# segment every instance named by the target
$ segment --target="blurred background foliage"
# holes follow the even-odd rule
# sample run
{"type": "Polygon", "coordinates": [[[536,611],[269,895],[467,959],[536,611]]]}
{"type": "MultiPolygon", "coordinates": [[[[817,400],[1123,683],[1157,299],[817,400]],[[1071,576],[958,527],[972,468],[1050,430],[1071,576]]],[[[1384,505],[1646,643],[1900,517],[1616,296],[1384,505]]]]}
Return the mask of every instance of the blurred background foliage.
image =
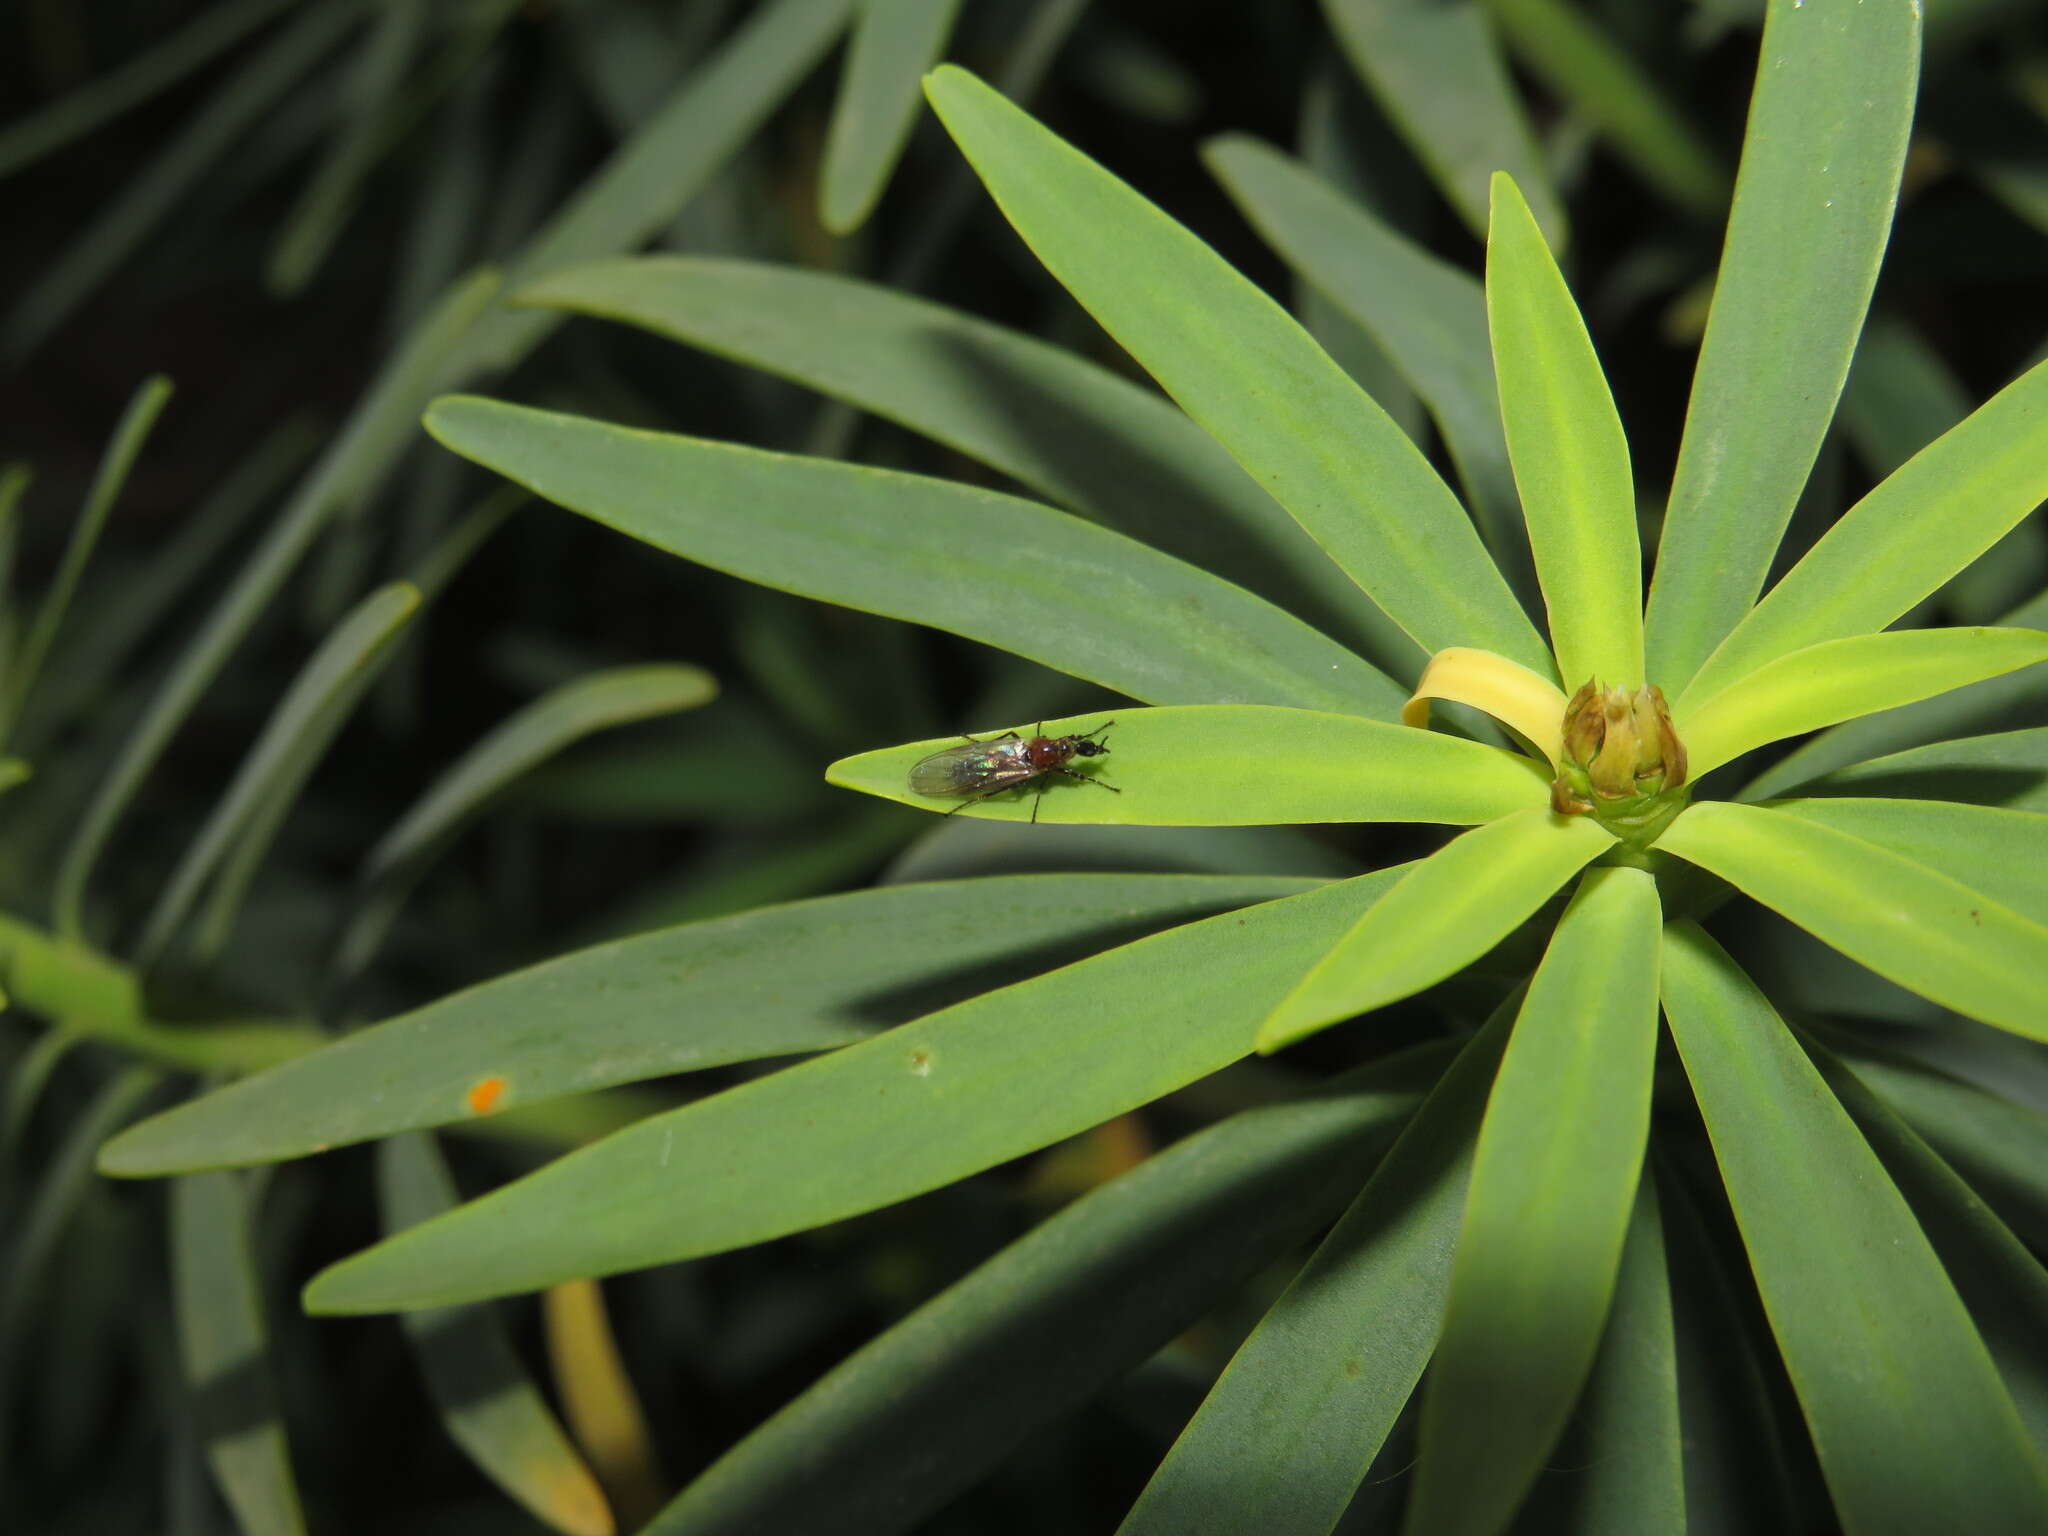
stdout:
{"type": "MultiPolygon", "coordinates": [[[[920,105],[898,162],[843,163],[844,5],[814,0],[224,0],[20,0],[0,17],[0,460],[34,468],[6,527],[12,678],[43,651],[32,690],[9,682],[10,751],[35,767],[0,807],[0,911],[37,928],[65,920],[58,868],[133,730],[289,509],[319,503],[224,663],[119,814],[79,912],[91,944],[146,966],[150,1016],[342,1022],[385,1015],[591,940],[897,878],[1064,866],[1340,872],[1410,856],[1413,832],[1067,834],[947,824],[825,787],[824,762],[878,744],[1096,707],[1099,691],[964,641],[743,585],[511,497],[416,431],[421,386],[377,429],[360,404],[423,324],[482,297],[459,286],[485,264],[530,276],[565,214],[605,198],[594,255],[649,246],[855,274],[1133,370],[1011,236],[920,105]],[[308,698],[272,769],[291,787],[220,832],[223,865],[194,924],[166,906],[223,791],[345,618],[362,648],[329,658],[360,690],[308,698]],[[648,694],[526,724],[449,818],[393,848],[399,818],[500,724],[578,678],[657,662],[648,694]],[[88,564],[74,531],[100,476],[103,525],[88,564]],[[303,479],[354,432],[358,455],[335,484],[303,479]],[[117,488],[102,468],[125,412],[132,465],[117,488]],[[606,181],[640,147],[636,182],[606,181]]],[[[1400,30],[1404,4],[1197,0],[972,0],[926,8],[949,56],[995,82],[1294,303],[1326,345],[1448,466],[1419,401],[1343,305],[1276,256],[1244,215],[1268,184],[1204,143],[1244,133],[1292,150],[1450,265],[1474,272],[1480,252],[1441,127],[1475,107],[1457,50],[1400,30]]],[[[0,1506],[20,1531],[226,1530],[172,1348],[163,1192],[93,1178],[90,1152],[110,1130],[181,1091],[160,1050],[0,1016],[0,1506]]],[[[1286,1069],[1251,1065],[1034,1160],[842,1226],[606,1286],[629,1389],[609,1394],[572,1300],[505,1312],[520,1358],[555,1387],[623,1516],[674,1489],[829,1365],[1065,1200],[1225,1107],[1259,1101],[1286,1069]]],[[[1756,56],[1754,0],[1470,0],[1433,9],[1499,46],[1571,234],[1566,264],[1623,409],[1652,516],[1676,446],[1756,56]]],[[[2048,7],[2025,0],[1927,0],[1928,58],[1904,201],[1864,349],[1784,561],[1856,495],[2038,356],[2048,326],[2048,7]]],[[[370,1157],[359,1149],[257,1178],[254,1255],[292,1461],[313,1530],[510,1531],[523,1518],[460,1458],[391,1325],[297,1317],[297,1282],[377,1235],[370,1157]]],[[[1003,485],[964,456],[754,370],[612,325],[513,318],[464,374],[502,396],[660,428],[1003,485]]],[[[938,1533],[1109,1529],[1279,1277],[1270,1277],[1093,1404],[1028,1439],[990,1479],[919,1528],[938,1533]]],[[[672,1100],[754,1069],[728,1069],[448,1147],[461,1185],[482,1188],[663,1095],[672,1100]]],[[[2048,538],[2037,516],[1943,596],[1944,618],[1981,622],[2048,584],[2048,538]]],[[[1814,975],[1808,946],[1776,964],[1791,996],[1870,982],[1814,975]]],[[[2038,688],[1958,728],[2012,728],[2048,719],[2038,688]]],[[[1914,1004],[1881,988],[1864,1011],[1914,1004]]]]}

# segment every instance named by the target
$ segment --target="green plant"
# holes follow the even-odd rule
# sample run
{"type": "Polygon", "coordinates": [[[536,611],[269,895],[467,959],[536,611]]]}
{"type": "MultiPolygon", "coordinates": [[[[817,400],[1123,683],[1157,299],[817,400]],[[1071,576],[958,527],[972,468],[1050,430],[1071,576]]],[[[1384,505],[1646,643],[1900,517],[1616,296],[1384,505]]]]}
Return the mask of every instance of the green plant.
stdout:
{"type": "MultiPolygon", "coordinates": [[[[1058,787],[963,808],[960,821],[1206,828],[1402,822],[1463,830],[1415,861],[1337,881],[1225,852],[1209,873],[1022,874],[877,887],[630,938],[509,974],[318,1048],[270,1033],[186,1064],[261,1071],[124,1131],[98,1157],[113,1175],[174,1174],[183,1289],[218,1289],[243,1332],[193,1346],[230,1360],[255,1350],[238,1169],[377,1139],[392,1236],[313,1280],[311,1311],[404,1311],[417,1337],[478,1337],[497,1297],[735,1249],[878,1211],[1202,1085],[1236,1110],[1072,1203],[875,1339],[726,1454],[649,1524],[650,1531],[904,1529],[985,1471],[1021,1434],[1139,1364],[1230,1294],[1264,1284],[1262,1313],[1124,1522],[1126,1532],[1318,1530],[1373,1517],[1416,1441],[1410,1531],[1744,1529],[1737,1472],[1774,1457],[1769,1525],[1813,1525],[1819,1486],[1848,1531],[2038,1530],[2048,1514],[2048,1282],[2038,1261],[2040,1121],[1976,1085],[2026,1080],[2048,1031],[2048,732],[1948,738],[1926,702],[1995,679],[2037,689],[2048,601],[2024,602],[2000,625],[1888,629],[1979,564],[2048,492],[2038,425],[2048,373],[2030,371],[1858,500],[1759,597],[1851,371],[1896,200],[1920,53],[1915,5],[1794,0],[1772,7],[1740,181],[1646,607],[1634,469],[1601,365],[1553,255],[1564,217],[1495,67],[1483,149],[1456,160],[1428,90],[1381,82],[1457,210],[1488,234],[1484,294],[1284,155],[1242,138],[1213,145],[1210,166],[1277,246],[1329,277],[1444,433],[1463,503],[1394,420],[1290,318],[1179,224],[958,69],[929,77],[932,105],[1034,253],[1179,407],[1056,349],[853,279],[696,257],[537,264],[488,323],[507,337],[572,312],[613,318],[800,379],[956,448],[1045,499],[454,396],[427,412],[435,439],[545,498],[696,563],[790,592],[952,631],[1136,700],[1040,721],[990,712],[970,726],[1065,732],[1116,720],[1101,796],[1058,787]],[[420,1133],[667,1074],[798,1054],[816,1058],[645,1118],[464,1205],[420,1133]],[[1809,978],[1839,955],[1860,996],[1938,1004],[1941,1029],[1884,1036],[1809,978]],[[1278,1093],[1239,1063],[1286,1047],[1278,1093]],[[1780,1361],[1804,1425],[1772,1420],[1780,1361]]],[[[10,979],[50,1010],[113,994],[93,1030],[178,1056],[118,970],[27,929],[9,936],[10,979]]],[[[146,960],[226,851],[286,805],[298,725],[264,739],[144,932],[146,960]]],[[[431,794],[371,858],[355,956],[373,950],[407,878],[452,824],[431,794]]],[[[1365,37],[1407,7],[1330,6],[1341,37],[1377,62],[1478,37],[1476,6],[1365,37]]],[[[940,736],[835,762],[833,783],[934,813],[905,776],[940,736]]],[[[1667,130],[1635,146],[1676,202],[1710,209],[1722,188],[1710,159],[1667,130]]],[[[387,588],[335,633],[333,663],[372,655],[413,599],[387,588]]],[[[128,1077],[79,1128],[77,1166],[151,1086],[128,1077]]],[[[328,719],[336,668],[314,665],[278,717],[328,719]]],[[[458,809],[526,763],[505,731],[502,771],[452,770],[458,809]]],[[[498,1475],[563,1525],[579,1517],[510,1456],[498,1475]]],[[[530,1395],[520,1422],[561,1479],[577,1476],[530,1395]]],[[[1502,25],[1554,41],[1553,7],[1500,2],[1502,25]]],[[[1657,107],[1622,91],[1617,132],[1657,107]]],[[[708,685],[669,676],[678,708],[708,685]]]]}

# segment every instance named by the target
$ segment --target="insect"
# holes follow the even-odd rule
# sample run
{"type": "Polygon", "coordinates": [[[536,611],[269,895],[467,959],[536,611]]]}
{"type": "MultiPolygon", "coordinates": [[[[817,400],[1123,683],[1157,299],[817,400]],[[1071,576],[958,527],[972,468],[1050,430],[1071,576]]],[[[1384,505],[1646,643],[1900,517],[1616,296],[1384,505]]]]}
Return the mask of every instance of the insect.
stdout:
{"type": "MultiPolygon", "coordinates": [[[[1113,719],[1084,734],[1049,738],[1041,732],[1026,739],[1013,730],[983,741],[967,736],[962,743],[929,755],[911,767],[908,783],[912,792],[930,796],[966,796],[948,815],[991,796],[1037,780],[1041,799],[1046,780],[1055,774],[1118,793],[1122,791],[1065,766],[1073,758],[1105,755],[1109,749],[1097,739],[1115,723],[1113,719]]],[[[1032,823],[1038,819],[1038,800],[1034,798],[1032,823]]]]}

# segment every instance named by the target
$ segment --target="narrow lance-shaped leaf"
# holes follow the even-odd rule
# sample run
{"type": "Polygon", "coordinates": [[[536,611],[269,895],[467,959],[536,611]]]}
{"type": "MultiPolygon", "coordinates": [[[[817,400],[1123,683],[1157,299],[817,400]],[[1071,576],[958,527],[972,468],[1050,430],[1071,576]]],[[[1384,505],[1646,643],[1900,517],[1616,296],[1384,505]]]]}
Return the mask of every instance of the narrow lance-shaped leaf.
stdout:
{"type": "Polygon", "coordinates": [[[145,970],[164,954],[209,876],[269,795],[308,774],[345,719],[346,710],[374,677],[377,660],[384,655],[419,606],[419,592],[407,582],[383,587],[363,600],[322,643],[296,677],[163,891],[137,944],[136,964],[145,970]]]}
{"type": "Polygon", "coordinates": [[[284,1422],[268,1373],[268,1342],[250,1237],[251,1212],[242,1175],[220,1171],[177,1179],[170,1194],[173,1285],[180,1350],[208,1462],[241,1530],[251,1536],[296,1536],[306,1529],[291,1469],[284,1422]]]}
{"type": "MultiPolygon", "coordinates": [[[[1742,788],[1740,798],[1751,800],[1781,795],[1824,773],[1908,748],[2011,723],[2039,698],[2044,673],[2037,665],[1839,724],[1795,748],[1742,788]]],[[[1999,627],[2048,629],[2048,590],[2002,616],[1999,627]]]]}
{"type": "MultiPolygon", "coordinates": [[[[752,10],[715,51],[685,77],[637,131],[548,218],[507,264],[507,292],[567,266],[633,249],[670,224],[793,91],[842,32],[856,0],[770,0],[752,10]]],[[[499,307],[489,315],[465,345],[463,375],[510,369],[561,322],[554,313],[499,307]]]]}
{"type": "Polygon", "coordinates": [[[1675,729],[1686,747],[1693,778],[1769,742],[1929,697],[2048,659],[2048,631],[1979,627],[1897,631],[1821,642],[1775,660],[1710,697],[1673,711],[1675,729]]]}
{"type": "Polygon", "coordinates": [[[1864,1062],[1846,1063],[1808,1040],[1805,1047],[1830,1088],[1852,1116],[1908,1202],[1970,1312],[2027,1428],[2037,1453],[2048,1455],[2048,1271],[1941,1155],[1935,1152],[1883,1092],[1873,1091],[1864,1062]]]}
{"type": "Polygon", "coordinates": [[[227,82],[209,90],[182,129],[114,195],[101,201],[95,219],[49,265],[40,279],[25,288],[9,311],[0,334],[16,361],[41,345],[176,212],[181,201],[234,146],[245,141],[260,118],[303,81],[320,60],[360,18],[361,8],[347,0],[302,4],[293,20],[241,65],[227,82]]]}
{"type": "Polygon", "coordinates": [[[375,1311],[474,1299],[757,1243],[901,1200],[1031,1151],[1186,1085],[1246,1054],[1256,1025],[1295,976],[1399,876],[1383,872],[1172,930],[941,1011],[872,1039],[650,1120],[327,1270],[306,1293],[312,1311],[375,1311]]]}
{"type": "MultiPolygon", "coordinates": [[[[380,140],[387,138],[386,123],[395,115],[400,87],[424,38],[426,17],[414,7],[388,4],[377,7],[373,20],[337,86],[335,122],[316,166],[299,182],[297,200],[271,244],[265,274],[272,293],[289,296],[298,293],[325,257],[345,217],[358,198],[360,182],[373,166],[380,140]]],[[[499,9],[508,13],[513,8],[500,0],[499,9]]]]}
{"type": "MultiPolygon", "coordinates": [[[[1219,445],[1166,398],[1071,351],[874,283],[779,264],[673,256],[595,262],[550,275],[519,293],[516,300],[614,319],[782,376],[934,439],[1009,476],[1034,493],[1169,554],[1239,583],[1343,640],[1392,628],[1312,539],[1219,445]]],[[[1397,656],[1413,655],[1412,642],[1395,632],[1397,656]]],[[[1366,653],[1391,664],[1386,645],[1366,653]]]]}
{"type": "Polygon", "coordinates": [[[1409,1398],[1437,1342],[1479,1121],[1521,992],[1519,988],[1463,1051],[1344,1216],[1234,1355],[1120,1527],[1118,1536],[1176,1536],[1198,1529],[1206,1536],[1324,1536],[1341,1517],[1409,1398]]]}
{"type": "Polygon", "coordinates": [[[1852,1536],[1913,1536],[1940,1528],[1995,1533],[2038,1531],[2048,1519],[2048,1483],[1981,1338],[1904,1199],[1761,993],[1704,931],[1684,922],[1666,931],[1663,992],[1669,1023],[1709,1132],[1764,1305],[1815,1443],[1836,1511],[1852,1536]]]}
{"type": "MultiPolygon", "coordinates": [[[[1259,1268],[1279,1260],[1340,1208],[1441,1066],[1444,1052],[1433,1044],[1360,1069],[1309,1095],[1236,1114],[1179,1142],[1075,1201],[849,1358],[715,1463],[648,1527],[648,1536],[737,1536],[766,1531],[882,1536],[910,1528],[984,1473],[1028,1432],[1137,1365],[1259,1268]]],[[[1215,1515],[1213,1483],[1204,1518],[1215,1515]]]]}
{"type": "Polygon", "coordinates": [[[651,433],[480,399],[453,397],[436,403],[426,427],[444,445],[576,511],[670,552],[766,585],[960,633],[1151,702],[1246,702],[1290,705],[1396,718],[1402,692],[1386,676],[1284,612],[1222,580],[1050,507],[952,482],[672,435],[651,433]]]}
{"type": "MultiPolygon", "coordinates": [[[[2048,812],[2048,726],[1936,742],[1853,764],[1789,786],[1806,796],[1917,797],[2035,812],[2048,812]]],[[[1755,798],[1746,790],[1743,799],[1755,798]]]]}
{"type": "Polygon", "coordinates": [[[1268,877],[1020,875],[886,888],[820,898],[608,943],[509,973],[349,1036],[297,1062],[236,1082],[142,1123],[103,1149],[101,1171],[129,1177],[278,1160],[405,1130],[462,1121],[561,1095],[733,1062],[833,1048],[1160,926],[1309,889],[1309,881],[1268,877]],[[687,976],[688,1015],[678,1015],[676,977],[687,976]]]}
{"type": "Polygon", "coordinates": [[[1545,602],[1559,674],[1571,690],[1596,677],[1608,686],[1639,687],[1643,682],[1641,559],[1628,446],[1615,405],[1583,320],[1520,191],[1504,174],[1495,174],[1486,272],[1487,311],[1503,422],[1545,602]]]}
{"type": "Polygon", "coordinates": [[[331,518],[379,485],[428,398],[440,388],[454,342],[487,306],[496,289],[496,275],[482,270],[456,285],[406,340],[358,404],[348,424],[315,465],[173,667],[121,748],[65,849],[56,876],[52,902],[57,931],[70,937],[80,934],[86,888],[98,858],[122,814],[196,702],[331,518]]]}
{"type": "Polygon", "coordinates": [[[1413,242],[1295,159],[1249,137],[1225,135],[1206,142],[1202,158],[1241,211],[1290,266],[1373,336],[1410,387],[1425,401],[1440,431],[1489,548],[1504,571],[1526,576],[1529,566],[1527,538],[1503,432],[1491,356],[1484,292],[1478,279],[1413,242]]]}
{"type": "MultiPolygon", "coordinates": [[[[10,658],[4,673],[4,694],[0,694],[0,740],[12,730],[37,680],[110,513],[145,442],[173,392],[169,380],[157,375],[146,382],[131,400],[103,456],[56,573],[17,655],[10,658]]],[[[26,481],[18,478],[13,485],[13,501],[26,481]]],[[[12,516],[11,504],[1,515],[12,516]]]]}
{"type": "Polygon", "coordinates": [[[2048,497],[2048,456],[2041,448],[2048,431],[2048,363],[2039,364],[1910,460],[1840,518],[1707,659],[1682,698],[1704,699],[1782,656],[1819,642],[1882,630],[1971,563],[2048,497]]]}
{"type": "Polygon", "coordinates": [[[920,78],[944,51],[962,0],[865,0],[855,23],[832,120],[827,133],[820,187],[820,219],[832,233],[846,235],[864,222],[882,192],[909,137],[921,104],[920,78]]]}
{"type": "Polygon", "coordinates": [[[1615,845],[1611,835],[1589,817],[1559,817],[1545,806],[1518,811],[1462,835],[1413,867],[1407,877],[1312,967],[1299,975],[1298,982],[1259,1027],[1258,1048],[1270,1052],[1348,1017],[1382,1007],[1445,979],[1487,951],[1545,903],[1579,870],[1615,845]]]}
{"type": "Polygon", "coordinates": [[[1731,179],[1714,151],[1660,87],[1660,83],[1590,17],[1582,0],[1486,0],[1486,5],[1515,56],[1597,129],[1608,147],[1654,188],[1688,212],[1714,218],[1726,208],[1731,179]]]}
{"type": "Polygon", "coordinates": [[[2037,923],[2048,924],[2048,816],[2038,812],[1935,801],[1844,796],[1767,802],[1767,808],[1882,846],[2006,905],[2037,923]]]}
{"type": "Polygon", "coordinates": [[[1610,868],[1588,873],[1561,919],[1527,992],[1495,1081],[1480,1134],[1451,1276],[1447,1312],[1422,1403],[1419,1465],[1405,1528],[1413,1536],[1500,1531],[1524,1497],[1558,1438],[1600,1344],[1641,1171],[1657,1038],[1657,984],[1661,918],[1655,882],[1640,869],[1610,868]]]}
{"type": "Polygon", "coordinates": [[[1323,0],[1324,15],[1350,63],[1476,237],[1484,238],[1488,222],[1488,178],[1505,170],[1536,200],[1539,222],[1559,249],[1565,244],[1565,216],[1549,186],[1545,166],[1482,4],[1463,0],[1323,0]]]}
{"type": "MultiPolygon", "coordinates": [[[[567,1536],[610,1536],[615,1527],[602,1493],[519,1360],[500,1321],[487,1305],[409,1312],[401,1319],[445,1429],[477,1467],[536,1516],[567,1536]]],[[[380,1203],[387,1232],[400,1230],[455,1207],[460,1197],[432,1138],[416,1133],[389,1138],[379,1144],[377,1164],[380,1203]]]]}
{"type": "Polygon", "coordinates": [[[561,685],[503,720],[443,772],[367,854],[357,882],[363,897],[336,949],[335,979],[346,979],[369,962],[418,876],[462,826],[508,786],[573,743],[590,734],[708,703],[717,693],[716,681],[701,669],[680,665],[650,665],[611,669],[561,685]]]}
{"type": "Polygon", "coordinates": [[[1729,229],[1695,378],[1646,614],[1648,678],[1676,697],[1754,601],[1826,431],[1851,361],[1893,216],[1919,73],[1919,6],[1912,0],[1772,0],[1767,15],[1729,229]]]}
{"type": "Polygon", "coordinates": [[[2019,1102],[2006,1082],[1986,1086],[1966,1081],[1941,1068],[1888,1060],[1864,1051],[1852,1058],[1857,1074],[1924,1138],[2018,1233],[2039,1244],[2048,1234],[2048,1113],[2019,1102]]]}
{"type": "Polygon", "coordinates": [[[187,25],[103,75],[60,95],[45,107],[0,129],[0,178],[4,178],[157,95],[291,5],[295,0],[229,0],[200,12],[187,25]]]}
{"type": "Polygon", "coordinates": [[[1464,511],[1412,442],[1281,308],[1176,221],[963,71],[947,65],[928,77],[927,94],[1002,210],[1047,268],[1216,440],[1278,500],[1372,599],[1427,652],[1455,644],[1481,646],[1547,672],[1550,658],[1490,559],[1464,511]]]}
{"type": "Polygon", "coordinates": [[[1107,752],[1087,764],[1091,784],[1077,784],[1053,775],[970,805],[961,797],[920,794],[909,786],[910,769],[931,754],[967,746],[959,737],[933,739],[840,759],[826,770],[830,782],[931,811],[984,817],[1120,825],[1278,825],[1341,821],[1481,822],[1546,802],[1548,775],[1532,758],[1474,742],[1345,715],[1246,704],[1136,709],[1024,724],[1021,734],[1063,737],[1100,729],[1107,752]]]}
{"type": "Polygon", "coordinates": [[[1950,1008],[2033,1039],[2048,1039],[2048,1016],[2041,1008],[2041,978],[2048,973],[2048,928],[1949,877],[1879,845],[1786,813],[1728,802],[1701,802],[1685,810],[1660,837],[1658,847],[1714,873],[1878,974],[1950,1008]]]}
{"type": "Polygon", "coordinates": [[[1573,1536],[1686,1536],[1688,1529],[1684,1456],[1687,1440],[1680,1416],[1679,1376],[1670,1279],[1655,1180],[1646,1166],[1637,1188],[1611,1306],[1595,1360],[1565,1435],[1524,1507],[1515,1529],[1572,1531],[1573,1536]]]}

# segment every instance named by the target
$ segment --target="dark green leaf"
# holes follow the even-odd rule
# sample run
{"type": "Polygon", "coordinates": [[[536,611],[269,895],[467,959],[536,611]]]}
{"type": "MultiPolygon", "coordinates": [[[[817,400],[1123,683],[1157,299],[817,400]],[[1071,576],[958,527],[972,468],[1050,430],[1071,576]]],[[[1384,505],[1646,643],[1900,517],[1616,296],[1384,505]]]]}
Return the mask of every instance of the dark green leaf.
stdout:
{"type": "Polygon", "coordinates": [[[489,1110],[718,1064],[839,1047],[919,1015],[1165,924],[1300,890],[1309,882],[1268,878],[1185,876],[1016,876],[850,893],[618,941],[495,978],[155,1117],[109,1145],[100,1164],[108,1174],[132,1176],[278,1160],[399,1131],[472,1119],[483,1083],[489,1110]]]}
{"type": "Polygon", "coordinates": [[[1257,1024],[1295,977],[1399,877],[1391,870],[1174,929],[942,1010],[877,1037],[652,1119],[327,1270],[308,1289],[305,1305],[317,1312],[382,1311],[476,1299],[753,1244],[899,1201],[1036,1149],[1184,1086],[1248,1054],[1257,1024]]]}
{"type": "Polygon", "coordinates": [[[306,1529],[291,1468],[285,1427],[268,1372],[268,1342],[250,1237],[251,1211],[243,1175],[214,1171],[175,1180],[171,1192],[172,1279],[180,1352],[208,1462],[244,1536],[297,1536],[306,1529]]]}
{"type": "Polygon", "coordinates": [[[1729,227],[1668,506],[1646,618],[1649,678],[1676,698],[1706,658],[1751,608],[1831,419],[1852,358],[1893,216],[1918,81],[1919,8],[1900,0],[1867,5],[1858,0],[1782,0],[1769,8],[1729,227]]]}
{"type": "MultiPolygon", "coordinates": [[[[610,1536],[616,1528],[603,1494],[517,1357],[503,1327],[488,1304],[406,1313],[401,1320],[446,1430],[480,1470],[536,1516],[567,1536],[610,1536]]],[[[431,1136],[410,1132],[378,1143],[378,1181],[386,1231],[396,1231],[438,1215],[459,1203],[459,1195],[431,1136]]]]}
{"type": "Polygon", "coordinates": [[[1667,929],[1663,975],[1666,1012],[1709,1131],[1764,1304],[1811,1431],[1837,1512],[1850,1536],[1922,1536],[1930,1530],[2032,1533],[2048,1522],[2048,1487],[2018,1414],[1984,1345],[1905,1200],[1769,1004],[1720,948],[1694,925],[1682,923],[1667,929]]]}
{"type": "Polygon", "coordinates": [[[1310,1097],[1248,1111],[1176,1144],[1066,1208],[844,1362],[719,1461],[647,1527],[648,1536],[734,1536],[767,1531],[879,1536],[904,1530],[979,1476],[1030,1428],[1135,1366],[1263,1264],[1277,1260],[1340,1209],[1441,1066],[1443,1052],[1426,1047],[1354,1073],[1310,1097]]]}
{"type": "Polygon", "coordinates": [[[1495,171],[1507,171],[1531,198],[1548,240],[1559,249],[1565,245],[1565,220],[1483,6],[1472,0],[1324,0],[1323,11],[1349,61],[1474,235],[1484,239],[1488,220],[1488,181],[1495,171]]]}
{"type": "Polygon", "coordinates": [[[1287,508],[1361,588],[1427,652],[1458,644],[1488,648],[1548,676],[1552,661],[1485,551],[1464,510],[1409,439],[1282,309],[1177,222],[968,74],[948,65],[928,78],[927,94],[1000,207],[1051,272],[1211,435],[1287,508]]]}
{"type": "Polygon", "coordinates": [[[1127,1516],[1118,1536],[1311,1536],[1324,1536],[1340,1518],[1412,1392],[1437,1341],[1480,1117],[1519,993],[1464,1050],[1346,1214],[1234,1356],[1127,1516]]]}
{"type": "Polygon", "coordinates": [[[481,399],[454,397],[436,403],[426,426],[444,444],[548,498],[670,552],[766,585],[964,634],[1153,703],[1276,703],[1396,719],[1404,691],[1354,655],[1240,588],[1052,508],[960,484],[831,461],[796,458],[719,442],[646,432],[481,399]]]}

